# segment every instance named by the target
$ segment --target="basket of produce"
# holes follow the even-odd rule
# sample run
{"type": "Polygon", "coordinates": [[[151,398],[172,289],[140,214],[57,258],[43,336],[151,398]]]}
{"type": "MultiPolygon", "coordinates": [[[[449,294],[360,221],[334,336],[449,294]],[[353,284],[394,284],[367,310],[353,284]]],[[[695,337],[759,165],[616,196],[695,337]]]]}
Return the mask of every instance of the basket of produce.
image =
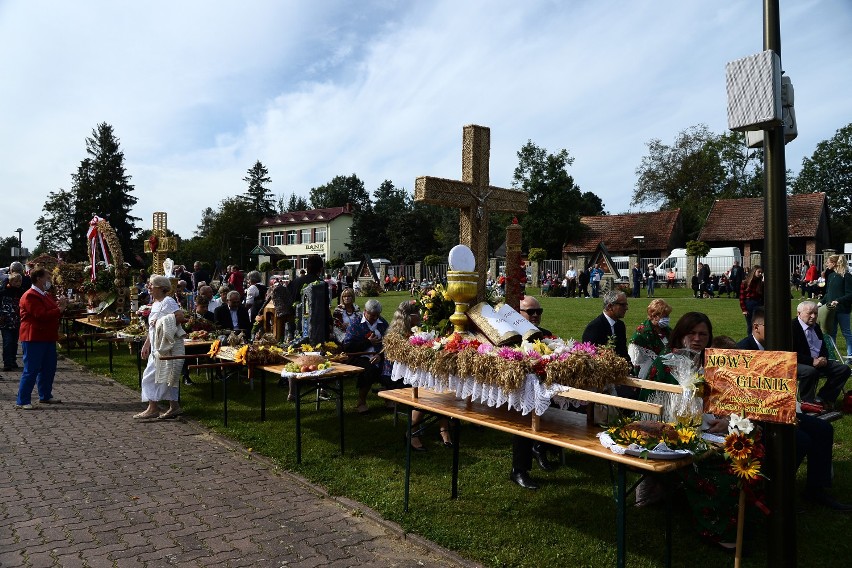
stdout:
{"type": "Polygon", "coordinates": [[[326,373],[333,367],[333,363],[326,358],[320,355],[302,355],[294,358],[291,362],[287,364],[282,372],[282,377],[293,377],[316,376],[326,373]]]}

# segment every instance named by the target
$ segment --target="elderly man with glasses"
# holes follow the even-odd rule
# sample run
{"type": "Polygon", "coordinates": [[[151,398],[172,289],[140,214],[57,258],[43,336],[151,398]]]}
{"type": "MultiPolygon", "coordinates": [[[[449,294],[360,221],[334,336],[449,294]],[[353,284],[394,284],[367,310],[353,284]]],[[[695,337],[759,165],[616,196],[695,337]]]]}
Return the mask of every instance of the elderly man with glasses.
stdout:
{"type": "Polygon", "coordinates": [[[800,400],[804,402],[814,403],[830,410],[852,372],[848,366],[829,359],[823,333],[817,321],[818,311],[817,303],[810,301],[802,301],[797,308],[797,317],[792,319],[792,332],[793,348],[797,355],[797,370],[800,400]],[[817,393],[817,385],[821,375],[826,378],[825,384],[817,393]]]}
{"type": "Polygon", "coordinates": [[[630,362],[627,348],[626,327],[623,321],[629,307],[626,295],[619,291],[609,291],[603,295],[603,313],[590,322],[585,329],[582,336],[582,341],[589,342],[599,346],[605,346],[613,337],[615,342],[614,348],[616,353],[630,362]]]}
{"type": "MultiPolygon", "coordinates": [[[[615,353],[625,359],[632,368],[632,364],[627,347],[626,327],[623,321],[629,307],[625,293],[618,291],[608,291],[603,296],[603,312],[588,324],[582,335],[582,341],[592,343],[599,346],[604,346],[613,338],[615,353]]],[[[616,391],[619,396],[633,398],[638,397],[638,389],[621,385],[616,387],[616,391]]]]}

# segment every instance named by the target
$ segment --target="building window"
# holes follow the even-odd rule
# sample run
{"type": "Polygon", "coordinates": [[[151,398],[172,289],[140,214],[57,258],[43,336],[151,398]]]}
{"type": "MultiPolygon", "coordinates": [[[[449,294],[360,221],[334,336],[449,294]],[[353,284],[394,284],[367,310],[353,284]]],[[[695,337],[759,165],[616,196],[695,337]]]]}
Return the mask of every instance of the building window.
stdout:
{"type": "Polygon", "coordinates": [[[301,232],[301,242],[302,244],[306,244],[311,243],[311,229],[302,229],[301,232]]]}
{"type": "Polygon", "coordinates": [[[326,242],[326,233],[327,229],[324,227],[320,228],[315,229],[315,242],[326,242]]]}
{"type": "Polygon", "coordinates": [[[274,235],[274,243],[276,246],[284,244],[283,243],[284,234],[283,231],[276,231],[274,235]]]}
{"type": "Polygon", "coordinates": [[[297,235],[295,230],[289,230],[291,231],[287,231],[287,244],[289,245],[293,245],[297,244],[296,239],[297,235]]]}
{"type": "Polygon", "coordinates": [[[264,246],[270,246],[272,243],[272,233],[262,233],[261,236],[261,245],[264,246]]]}

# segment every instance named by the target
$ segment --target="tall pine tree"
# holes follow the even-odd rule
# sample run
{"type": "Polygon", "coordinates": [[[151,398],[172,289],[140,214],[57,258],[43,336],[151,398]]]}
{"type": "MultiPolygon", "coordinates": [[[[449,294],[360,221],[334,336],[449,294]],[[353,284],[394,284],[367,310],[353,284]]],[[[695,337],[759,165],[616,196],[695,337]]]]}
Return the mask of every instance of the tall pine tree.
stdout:
{"type": "Polygon", "coordinates": [[[92,132],[92,136],[86,139],[86,149],[88,157],[82,160],[76,174],[72,176],[72,190],[74,197],[74,230],[71,236],[71,247],[72,259],[86,259],[86,234],[89,222],[94,214],[107,219],[115,231],[126,260],[134,257],[131,253],[133,240],[139,230],[135,223],[141,219],[131,215],[131,210],[138,199],[132,195],[135,186],[130,184],[131,177],[126,173],[123,153],[120,149],[119,141],[115,136],[112,126],[104,122],[99,124],[92,132]]]}
{"type": "Polygon", "coordinates": [[[247,203],[254,216],[260,219],[264,217],[275,215],[276,211],[274,200],[271,190],[266,184],[271,183],[271,179],[267,168],[258,160],[247,172],[247,176],[242,179],[248,183],[248,188],[243,198],[247,203]]]}

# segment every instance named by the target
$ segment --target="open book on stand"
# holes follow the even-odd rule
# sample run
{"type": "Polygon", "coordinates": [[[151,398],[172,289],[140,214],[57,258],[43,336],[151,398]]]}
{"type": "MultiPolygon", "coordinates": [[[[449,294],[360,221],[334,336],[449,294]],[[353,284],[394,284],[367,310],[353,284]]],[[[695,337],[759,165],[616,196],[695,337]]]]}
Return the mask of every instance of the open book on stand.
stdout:
{"type": "Polygon", "coordinates": [[[484,301],[468,309],[466,314],[481,332],[495,345],[500,346],[519,343],[523,340],[530,340],[538,338],[544,334],[539,329],[528,321],[518,312],[506,304],[500,305],[496,310],[484,301]]]}

